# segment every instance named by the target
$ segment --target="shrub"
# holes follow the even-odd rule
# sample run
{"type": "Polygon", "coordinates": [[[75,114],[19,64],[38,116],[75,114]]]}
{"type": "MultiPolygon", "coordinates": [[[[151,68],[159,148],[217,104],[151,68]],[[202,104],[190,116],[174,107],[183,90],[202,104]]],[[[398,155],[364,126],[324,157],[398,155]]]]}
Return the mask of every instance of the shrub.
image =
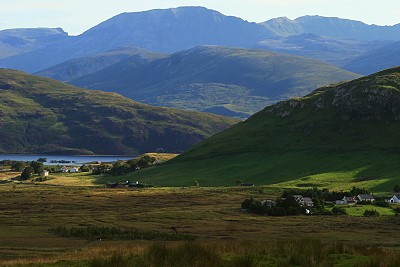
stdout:
{"type": "Polygon", "coordinates": [[[89,172],[90,170],[90,168],[86,165],[82,165],[80,168],[81,171],[84,172],[89,172]]]}
{"type": "Polygon", "coordinates": [[[25,167],[25,163],[23,162],[17,161],[19,162],[15,162],[11,167],[11,170],[19,172],[22,172],[23,171],[25,167]]]}
{"type": "Polygon", "coordinates": [[[21,180],[25,180],[29,179],[34,172],[34,169],[30,166],[29,166],[25,168],[21,174],[21,180]]]}
{"type": "Polygon", "coordinates": [[[378,200],[380,201],[374,201],[374,203],[372,203],[376,206],[383,207],[388,207],[390,206],[388,202],[387,204],[387,202],[383,200],[378,200]]]}
{"type": "Polygon", "coordinates": [[[367,208],[363,214],[363,216],[368,217],[378,217],[380,216],[379,212],[376,212],[378,211],[371,209],[373,210],[368,210],[367,208]]]}
{"type": "Polygon", "coordinates": [[[333,207],[332,212],[335,215],[347,215],[347,212],[345,208],[341,207],[333,207]]]}

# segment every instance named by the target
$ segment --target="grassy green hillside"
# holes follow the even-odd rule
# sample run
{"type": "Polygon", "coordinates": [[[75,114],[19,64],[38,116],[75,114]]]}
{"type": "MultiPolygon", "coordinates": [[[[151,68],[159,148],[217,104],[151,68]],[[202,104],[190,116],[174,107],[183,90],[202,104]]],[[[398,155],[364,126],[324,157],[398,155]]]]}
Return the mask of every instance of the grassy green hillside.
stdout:
{"type": "Polygon", "coordinates": [[[125,60],[93,74],[81,77],[69,83],[86,88],[118,92],[126,96],[148,104],[195,110],[240,117],[247,117],[260,110],[267,105],[287,98],[302,96],[321,86],[359,77],[359,75],[342,70],[334,66],[316,60],[308,59],[302,57],[259,50],[253,50],[215,46],[204,46],[176,53],[167,57],[152,61],[148,64],[136,64],[135,58],[125,60]]]}
{"type": "Polygon", "coordinates": [[[390,191],[396,183],[400,183],[400,140],[398,136],[400,129],[400,67],[348,82],[321,88],[302,98],[284,101],[266,108],[245,121],[234,126],[228,130],[216,135],[197,145],[163,166],[144,170],[134,174],[134,179],[142,179],[162,185],[191,185],[196,179],[202,185],[234,185],[237,180],[259,184],[277,184],[281,186],[291,186],[306,187],[313,186],[346,189],[354,185],[369,188],[374,191],[390,191]]]}
{"type": "Polygon", "coordinates": [[[155,107],[141,104],[117,94],[81,89],[49,79],[29,75],[21,72],[4,69],[0,69],[0,153],[57,153],[80,154],[133,154],[156,150],[160,148],[171,152],[184,150],[209,136],[225,129],[236,122],[236,120],[210,114],[182,111],[174,109],[155,107]]]}

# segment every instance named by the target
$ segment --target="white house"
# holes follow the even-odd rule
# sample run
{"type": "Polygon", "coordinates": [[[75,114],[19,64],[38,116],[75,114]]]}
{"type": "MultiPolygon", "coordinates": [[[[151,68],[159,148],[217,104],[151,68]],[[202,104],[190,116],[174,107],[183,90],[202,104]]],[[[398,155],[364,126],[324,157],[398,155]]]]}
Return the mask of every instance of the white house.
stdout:
{"type": "Polygon", "coordinates": [[[340,205],[353,205],[357,203],[357,201],[355,197],[343,197],[343,199],[335,201],[335,204],[340,205]]]}
{"type": "Polygon", "coordinates": [[[399,204],[400,202],[400,194],[395,194],[390,198],[385,201],[388,202],[390,204],[399,204]]]}
{"type": "Polygon", "coordinates": [[[358,201],[362,202],[363,201],[367,202],[371,202],[375,201],[374,197],[372,195],[368,194],[359,194],[357,197],[358,201]]]}
{"type": "Polygon", "coordinates": [[[77,167],[72,167],[69,171],[70,173],[74,173],[79,172],[79,168],[77,167]]]}
{"type": "Polygon", "coordinates": [[[312,207],[313,207],[314,204],[311,198],[307,197],[303,197],[303,206],[312,207]]]}
{"type": "Polygon", "coordinates": [[[271,207],[276,205],[276,201],[269,199],[265,199],[261,201],[261,205],[271,207]]]}
{"type": "Polygon", "coordinates": [[[43,178],[50,176],[49,175],[49,171],[48,170],[44,170],[40,173],[40,177],[43,178]]]}
{"type": "Polygon", "coordinates": [[[307,197],[303,197],[302,195],[293,195],[294,198],[299,204],[301,206],[313,207],[314,204],[311,198],[307,197]]]}
{"type": "Polygon", "coordinates": [[[60,173],[61,172],[65,173],[68,172],[68,168],[66,166],[62,166],[60,169],[60,173]]]}

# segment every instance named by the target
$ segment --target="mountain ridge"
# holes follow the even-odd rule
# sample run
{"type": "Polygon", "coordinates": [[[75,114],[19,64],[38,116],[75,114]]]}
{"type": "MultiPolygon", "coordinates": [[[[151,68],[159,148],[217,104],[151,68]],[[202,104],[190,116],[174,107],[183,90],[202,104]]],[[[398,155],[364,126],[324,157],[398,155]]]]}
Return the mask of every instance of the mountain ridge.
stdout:
{"type": "Polygon", "coordinates": [[[316,15],[314,16],[308,15],[306,16],[299,17],[293,20],[283,17],[272,19],[262,23],[260,23],[276,34],[282,36],[298,35],[304,33],[311,33],[323,36],[339,37],[344,38],[355,38],[363,40],[378,40],[383,39],[387,40],[400,41],[400,23],[392,26],[386,26],[370,25],[357,20],[345,19],[334,17],[325,17],[316,15]]]}
{"type": "Polygon", "coordinates": [[[129,155],[159,150],[170,152],[178,152],[186,149],[205,138],[234,124],[238,120],[209,114],[205,114],[151,106],[142,104],[114,93],[108,93],[77,88],[54,80],[30,75],[17,71],[0,69],[0,139],[7,141],[0,144],[0,153],[79,154],[129,155]]]}
{"type": "Polygon", "coordinates": [[[132,12],[119,14],[91,28],[77,36],[70,36],[66,39],[26,53],[5,58],[0,60],[0,67],[11,68],[33,73],[50,67],[65,61],[107,51],[122,46],[137,46],[150,51],[164,53],[173,53],[178,51],[192,48],[199,45],[215,45],[248,48],[254,48],[258,42],[280,36],[296,35],[304,33],[311,33],[336,37],[346,38],[350,37],[369,40],[380,39],[396,40],[400,41],[400,24],[389,27],[369,25],[360,22],[336,18],[327,18],[318,16],[300,17],[297,21],[279,18],[262,23],[249,22],[237,17],[224,15],[217,11],[201,7],[180,7],[171,9],[162,9],[139,12],[132,12]],[[355,26],[356,32],[352,30],[355,26]]]}
{"type": "Polygon", "coordinates": [[[338,69],[340,68],[318,61],[301,57],[262,50],[234,48],[217,46],[201,46],[178,52],[150,62],[144,65],[138,65],[129,58],[99,72],[70,81],[71,84],[91,89],[106,90],[112,90],[145,103],[164,106],[202,111],[221,112],[225,114],[232,112],[241,117],[254,113],[268,104],[284,99],[290,96],[301,96],[320,86],[354,78],[359,75],[338,69]]]}

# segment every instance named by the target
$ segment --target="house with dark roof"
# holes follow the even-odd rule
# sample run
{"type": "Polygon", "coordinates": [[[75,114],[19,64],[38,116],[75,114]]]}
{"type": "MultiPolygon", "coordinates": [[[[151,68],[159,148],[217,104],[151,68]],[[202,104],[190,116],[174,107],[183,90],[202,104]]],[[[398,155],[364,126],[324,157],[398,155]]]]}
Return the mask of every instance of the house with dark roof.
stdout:
{"type": "Polygon", "coordinates": [[[374,197],[372,195],[368,194],[361,194],[357,195],[357,197],[358,201],[363,202],[361,201],[367,202],[371,202],[375,201],[374,197]]]}

